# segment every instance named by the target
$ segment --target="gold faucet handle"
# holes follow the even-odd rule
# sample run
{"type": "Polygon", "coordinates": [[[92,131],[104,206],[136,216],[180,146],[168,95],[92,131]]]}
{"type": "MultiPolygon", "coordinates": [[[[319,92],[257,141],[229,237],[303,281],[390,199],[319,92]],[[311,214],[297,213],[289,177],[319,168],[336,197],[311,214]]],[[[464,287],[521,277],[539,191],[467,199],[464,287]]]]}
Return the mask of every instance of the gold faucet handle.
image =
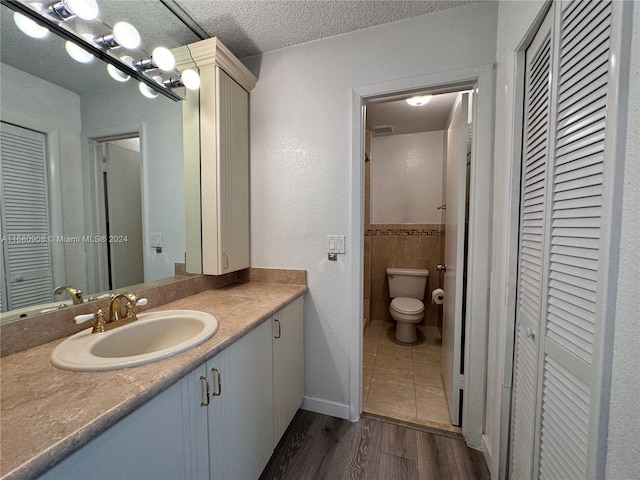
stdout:
{"type": "Polygon", "coordinates": [[[98,311],[94,314],[87,314],[75,316],[74,320],[76,324],[81,324],[90,320],[95,319],[93,327],[93,332],[104,332],[105,318],[104,313],[102,309],[98,309],[98,311]]]}
{"type": "Polygon", "coordinates": [[[144,298],[139,298],[141,299],[137,299],[133,302],[130,302],[127,304],[126,317],[135,316],[135,310],[134,310],[136,306],[143,306],[148,304],[148,299],[144,298]]]}

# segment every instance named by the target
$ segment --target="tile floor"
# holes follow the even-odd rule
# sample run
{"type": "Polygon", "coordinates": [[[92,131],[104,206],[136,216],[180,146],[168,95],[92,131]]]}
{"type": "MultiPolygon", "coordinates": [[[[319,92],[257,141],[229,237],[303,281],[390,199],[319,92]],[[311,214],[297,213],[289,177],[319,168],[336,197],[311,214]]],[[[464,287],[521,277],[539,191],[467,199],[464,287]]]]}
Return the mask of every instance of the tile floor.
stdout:
{"type": "Polygon", "coordinates": [[[441,372],[441,335],[436,327],[418,326],[418,342],[408,345],[397,341],[394,335],[395,323],[372,320],[367,327],[364,334],[363,361],[363,410],[368,413],[458,433],[461,429],[451,425],[441,372]]]}

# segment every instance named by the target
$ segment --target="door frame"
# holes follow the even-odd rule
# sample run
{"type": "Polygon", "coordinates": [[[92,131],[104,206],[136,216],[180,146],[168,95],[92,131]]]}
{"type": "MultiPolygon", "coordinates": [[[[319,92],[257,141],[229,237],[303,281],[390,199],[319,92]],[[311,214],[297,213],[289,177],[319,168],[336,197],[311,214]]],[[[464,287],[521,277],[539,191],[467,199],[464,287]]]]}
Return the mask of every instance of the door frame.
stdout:
{"type": "MultiPolygon", "coordinates": [[[[82,132],[82,144],[83,174],[84,184],[91,187],[84,190],[85,202],[85,223],[89,235],[102,235],[105,222],[103,188],[101,170],[98,166],[102,158],[101,153],[96,150],[95,146],[106,141],[128,138],[138,136],[140,140],[140,147],[141,189],[143,266],[145,279],[149,277],[149,264],[147,256],[150,246],[148,235],[148,198],[147,191],[148,181],[147,177],[148,171],[146,123],[122,125],[90,131],[82,132]]],[[[108,278],[108,273],[104,269],[108,267],[100,260],[106,257],[106,244],[96,243],[86,243],[88,279],[90,291],[99,292],[107,290],[102,283],[104,278],[108,278]]]]}
{"type": "Polygon", "coordinates": [[[465,366],[462,432],[469,446],[483,450],[483,434],[484,428],[490,272],[493,163],[493,136],[495,68],[493,64],[484,64],[473,67],[360,86],[351,89],[351,227],[353,255],[351,262],[351,309],[349,363],[349,419],[357,422],[362,411],[363,280],[364,260],[364,167],[365,102],[376,98],[427,90],[435,92],[468,89],[474,89],[474,103],[470,202],[468,266],[468,285],[482,285],[486,288],[469,288],[467,295],[467,318],[463,319],[466,325],[465,366]],[[469,321],[473,311],[473,322],[469,321]]]}

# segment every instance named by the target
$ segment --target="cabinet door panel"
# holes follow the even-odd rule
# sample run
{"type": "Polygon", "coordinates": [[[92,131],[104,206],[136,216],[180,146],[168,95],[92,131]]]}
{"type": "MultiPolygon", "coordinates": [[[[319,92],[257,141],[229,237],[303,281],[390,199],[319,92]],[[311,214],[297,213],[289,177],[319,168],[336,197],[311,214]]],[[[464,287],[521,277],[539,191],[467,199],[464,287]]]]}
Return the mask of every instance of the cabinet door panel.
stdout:
{"type": "Polygon", "coordinates": [[[226,404],[227,431],[225,436],[228,467],[227,478],[258,478],[273,452],[273,396],[271,322],[265,322],[228,349],[228,368],[233,380],[230,384],[226,404]]]}
{"type": "Polygon", "coordinates": [[[116,424],[39,478],[49,480],[58,479],[65,480],[82,479],[125,479],[148,480],[191,478],[187,447],[189,433],[183,422],[183,413],[187,406],[183,405],[182,389],[179,382],[160,394],[116,424]]]}
{"type": "Polygon", "coordinates": [[[212,397],[209,409],[209,441],[210,479],[257,479],[266,465],[273,451],[273,390],[271,322],[265,322],[239,340],[207,363],[212,391],[217,391],[217,378],[213,379],[211,368],[217,368],[221,376],[221,395],[212,397]]]}
{"type": "Polygon", "coordinates": [[[274,346],[273,359],[274,381],[274,447],[278,443],[302,402],[304,393],[303,306],[303,298],[301,297],[274,316],[274,346]]]}
{"type": "Polygon", "coordinates": [[[219,243],[218,257],[219,273],[227,273],[249,267],[249,137],[249,126],[248,93],[222,70],[218,68],[217,73],[219,92],[218,106],[219,144],[219,173],[218,177],[220,201],[219,206],[219,224],[218,235],[219,243]]]}
{"type": "Polygon", "coordinates": [[[228,350],[234,348],[233,344],[229,349],[221,352],[207,362],[205,370],[205,375],[208,379],[210,388],[210,400],[207,409],[209,460],[209,480],[215,480],[227,478],[225,471],[226,457],[225,451],[226,433],[228,431],[227,420],[225,413],[225,405],[226,399],[229,393],[227,389],[230,383],[229,371],[227,367],[226,356],[228,350]],[[220,376],[220,388],[218,385],[218,373],[220,376]]]}

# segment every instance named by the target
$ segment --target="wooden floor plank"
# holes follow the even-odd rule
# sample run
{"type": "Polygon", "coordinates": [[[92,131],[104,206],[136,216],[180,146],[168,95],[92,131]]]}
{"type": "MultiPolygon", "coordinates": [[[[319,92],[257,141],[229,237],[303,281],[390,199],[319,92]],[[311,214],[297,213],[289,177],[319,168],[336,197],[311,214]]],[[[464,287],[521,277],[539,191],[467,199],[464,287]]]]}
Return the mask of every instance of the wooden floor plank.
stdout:
{"type": "Polygon", "coordinates": [[[457,441],[452,441],[453,452],[460,479],[481,480],[490,480],[490,474],[483,456],[481,452],[467,447],[463,440],[459,440],[457,441]]]}
{"type": "Polygon", "coordinates": [[[260,478],[262,480],[397,480],[401,479],[418,480],[476,479],[489,480],[489,473],[481,453],[467,448],[463,439],[453,438],[364,416],[357,422],[353,423],[346,420],[300,410],[287,430],[260,478]]]}
{"type": "Polygon", "coordinates": [[[418,437],[418,470],[420,479],[458,479],[458,471],[455,462],[455,458],[452,445],[453,440],[447,437],[432,434],[424,432],[419,432],[418,437]]]}
{"type": "Polygon", "coordinates": [[[399,457],[417,461],[418,459],[418,431],[406,428],[390,423],[382,423],[382,437],[381,452],[399,457]]]}
{"type": "Polygon", "coordinates": [[[267,466],[261,475],[260,480],[274,479],[275,478],[283,479],[287,471],[293,472],[305,467],[296,465],[298,462],[303,461],[305,456],[300,454],[302,450],[306,450],[310,443],[311,436],[302,433],[295,430],[291,430],[285,435],[274,452],[267,466]]]}
{"type": "Polygon", "coordinates": [[[415,480],[419,478],[417,463],[416,461],[391,455],[381,452],[379,452],[375,461],[368,464],[367,472],[365,472],[367,480],[415,480]]]}

